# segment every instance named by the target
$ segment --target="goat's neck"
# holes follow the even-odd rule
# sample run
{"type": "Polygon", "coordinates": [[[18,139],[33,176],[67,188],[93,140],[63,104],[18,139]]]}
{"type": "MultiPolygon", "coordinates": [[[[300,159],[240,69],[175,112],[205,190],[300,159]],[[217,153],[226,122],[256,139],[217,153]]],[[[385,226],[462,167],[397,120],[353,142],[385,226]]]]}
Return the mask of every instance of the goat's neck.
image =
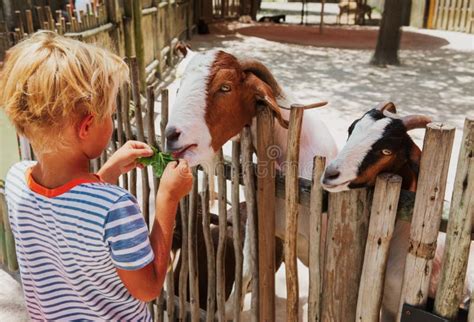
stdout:
{"type": "Polygon", "coordinates": [[[396,174],[402,177],[402,189],[410,191],[415,192],[417,187],[417,180],[418,174],[409,163],[410,162],[406,162],[403,166],[398,169],[398,171],[395,171],[396,174]]]}

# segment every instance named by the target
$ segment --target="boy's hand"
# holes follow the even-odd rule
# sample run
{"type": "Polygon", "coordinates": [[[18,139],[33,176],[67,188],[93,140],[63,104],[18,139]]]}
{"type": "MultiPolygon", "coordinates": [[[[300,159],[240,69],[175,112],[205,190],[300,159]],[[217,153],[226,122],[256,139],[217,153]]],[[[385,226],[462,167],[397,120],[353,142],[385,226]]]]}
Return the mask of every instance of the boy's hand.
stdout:
{"type": "Polygon", "coordinates": [[[177,202],[191,191],[193,182],[193,178],[192,173],[187,163],[184,159],[180,159],[178,162],[174,161],[170,162],[165,169],[162,177],[161,178],[158,194],[177,202]]]}
{"type": "Polygon", "coordinates": [[[118,149],[102,167],[98,172],[98,175],[106,182],[114,184],[117,182],[119,176],[137,167],[143,168],[143,166],[137,162],[137,158],[142,157],[147,157],[153,155],[152,149],[145,143],[138,141],[127,141],[122,147],[118,149]]]}

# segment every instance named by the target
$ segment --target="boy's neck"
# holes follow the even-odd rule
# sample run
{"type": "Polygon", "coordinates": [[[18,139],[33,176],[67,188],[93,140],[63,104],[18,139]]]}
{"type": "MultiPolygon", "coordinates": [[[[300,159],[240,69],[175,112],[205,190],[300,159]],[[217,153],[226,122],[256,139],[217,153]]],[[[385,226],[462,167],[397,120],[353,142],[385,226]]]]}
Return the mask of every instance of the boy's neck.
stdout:
{"type": "Polygon", "coordinates": [[[75,179],[89,179],[96,181],[98,178],[89,172],[89,159],[84,155],[76,154],[75,156],[68,151],[52,154],[46,154],[41,157],[39,162],[34,166],[31,173],[35,181],[44,187],[52,189],[59,187],[75,179]]]}

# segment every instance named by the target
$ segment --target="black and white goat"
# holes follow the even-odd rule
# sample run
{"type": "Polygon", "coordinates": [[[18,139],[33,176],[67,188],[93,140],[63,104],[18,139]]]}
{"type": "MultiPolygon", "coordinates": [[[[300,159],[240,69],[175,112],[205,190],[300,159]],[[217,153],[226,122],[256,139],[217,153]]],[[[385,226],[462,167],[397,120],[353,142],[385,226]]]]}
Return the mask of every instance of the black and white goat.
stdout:
{"type": "MultiPolygon", "coordinates": [[[[383,172],[391,172],[399,175],[403,178],[402,188],[411,191],[416,191],[419,166],[420,165],[421,151],[411,138],[407,132],[413,129],[426,127],[431,120],[428,116],[416,115],[401,117],[397,113],[394,103],[383,103],[369,111],[352,123],[348,130],[348,140],[335,159],[328,164],[321,179],[322,187],[331,192],[337,192],[362,187],[374,186],[377,175],[383,172]]],[[[403,221],[397,221],[391,242],[385,278],[381,321],[386,322],[396,321],[397,314],[399,307],[404,269],[409,246],[410,230],[410,223],[403,221]]],[[[440,275],[441,263],[445,242],[445,233],[439,233],[437,243],[437,247],[433,264],[429,293],[430,298],[434,296],[440,275]]],[[[473,261],[469,261],[463,301],[467,300],[472,289],[472,279],[474,275],[473,261]]],[[[470,253],[474,253],[473,246],[470,253]]]]}

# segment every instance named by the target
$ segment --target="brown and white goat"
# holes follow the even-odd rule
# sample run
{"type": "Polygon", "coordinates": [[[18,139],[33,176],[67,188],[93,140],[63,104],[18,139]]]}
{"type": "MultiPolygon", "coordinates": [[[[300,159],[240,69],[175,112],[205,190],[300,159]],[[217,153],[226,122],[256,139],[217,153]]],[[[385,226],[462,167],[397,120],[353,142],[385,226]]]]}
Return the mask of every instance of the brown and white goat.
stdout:
{"type": "MultiPolygon", "coordinates": [[[[287,136],[286,121],[289,117],[289,112],[279,106],[288,107],[295,102],[279,85],[269,70],[259,61],[252,59],[238,59],[234,56],[222,51],[210,51],[203,53],[195,53],[185,69],[176,99],[170,111],[170,118],[165,132],[166,140],[166,150],[178,157],[186,159],[190,165],[211,165],[216,152],[229,140],[239,134],[245,125],[252,125],[252,137],[256,139],[256,117],[258,105],[265,105],[273,110],[277,118],[274,128],[274,139],[275,145],[273,151],[277,151],[277,166],[285,162],[287,151],[287,136]]],[[[329,161],[337,154],[337,147],[325,124],[317,116],[317,112],[306,113],[302,126],[300,152],[300,176],[311,179],[312,163],[314,155],[326,156],[329,161]]],[[[298,227],[298,258],[308,266],[309,224],[309,207],[300,207],[298,227]]],[[[284,239],[285,229],[285,208],[283,199],[277,199],[275,217],[277,238],[284,239]]],[[[243,291],[246,292],[251,280],[251,273],[249,267],[249,242],[245,239],[244,248],[244,256],[243,291]]]]}
{"type": "MultiPolygon", "coordinates": [[[[424,128],[432,119],[422,115],[416,115],[400,117],[396,114],[396,109],[394,103],[384,103],[366,113],[359,119],[353,122],[348,130],[349,134],[347,142],[336,158],[328,164],[321,180],[323,187],[330,192],[337,192],[360,187],[369,187],[374,185],[377,175],[383,172],[390,172],[400,175],[403,179],[402,188],[411,191],[416,191],[419,165],[420,165],[421,151],[406,132],[416,128],[424,128]]],[[[404,269],[409,246],[410,228],[410,223],[403,221],[397,221],[391,242],[385,278],[381,321],[386,322],[396,321],[397,313],[399,308],[404,269]]],[[[441,267],[441,260],[445,243],[445,234],[440,233],[437,242],[437,248],[434,260],[429,291],[429,296],[434,297],[441,267]]],[[[468,268],[468,276],[465,286],[464,300],[468,299],[472,285],[468,285],[472,277],[473,264],[470,260],[468,268]]]]}

